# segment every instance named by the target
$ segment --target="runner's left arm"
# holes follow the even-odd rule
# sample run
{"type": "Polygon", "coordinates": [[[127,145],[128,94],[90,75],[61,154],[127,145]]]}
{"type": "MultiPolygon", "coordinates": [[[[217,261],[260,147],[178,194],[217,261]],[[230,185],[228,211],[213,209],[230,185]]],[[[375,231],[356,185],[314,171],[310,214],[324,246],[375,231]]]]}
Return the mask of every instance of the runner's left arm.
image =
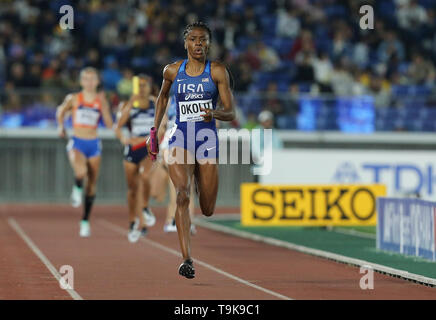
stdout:
{"type": "Polygon", "coordinates": [[[107,128],[113,129],[113,120],[109,105],[109,104],[103,91],[99,94],[100,98],[101,104],[102,109],[101,109],[103,120],[104,123],[107,128]]]}
{"type": "Polygon", "coordinates": [[[205,112],[203,116],[206,122],[210,121],[214,118],[218,120],[227,121],[231,121],[235,119],[234,102],[233,95],[230,89],[230,79],[229,74],[224,65],[220,63],[215,62],[211,70],[212,79],[217,85],[219,96],[221,100],[222,104],[222,108],[214,110],[201,108],[201,110],[205,112]]]}

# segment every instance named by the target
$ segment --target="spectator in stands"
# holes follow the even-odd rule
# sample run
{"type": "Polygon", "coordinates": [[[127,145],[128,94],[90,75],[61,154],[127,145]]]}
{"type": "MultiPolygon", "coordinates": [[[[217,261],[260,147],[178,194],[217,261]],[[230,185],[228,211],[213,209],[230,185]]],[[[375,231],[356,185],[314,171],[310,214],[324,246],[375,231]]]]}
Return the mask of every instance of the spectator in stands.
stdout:
{"type": "Polygon", "coordinates": [[[43,70],[42,75],[42,86],[49,87],[60,87],[62,86],[62,82],[60,80],[60,67],[59,60],[57,59],[52,59],[47,67],[43,70]]]}
{"type": "Polygon", "coordinates": [[[301,24],[298,18],[296,10],[289,6],[286,10],[285,8],[280,8],[277,12],[278,19],[277,20],[277,30],[276,32],[277,36],[281,37],[296,38],[300,31],[301,24]]]}
{"type": "Polygon", "coordinates": [[[241,23],[240,24],[240,28],[239,33],[252,38],[256,38],[259,36],[260,30],[260,24],[258,16],[256,15],[253,7],[250,6],[244,10],[244,12],[241,23]]]}
{"type": "Polygon", "coordinates": [[[350,73],[346,62],[345,58],[341,58],[343,59],[337,60],[334,64],[334,68],[331,77],[331,85],[335,94],[339,96],[347,96],[351,94],[352,90],[353,78],[350,73]]]}
{"type": "Polygon", "coordinates": [[[370,43],[369,36],[365,35],[360,40],[360,41],[355,44],[352,48],[351,58],[353,63],[361,69],[365,69],[369,65],[370,47],[370,43]]]}
{"type": "Polygon", "coordinates": [[[95,48],[90,48],[92,49],[89,49],[86,55],[85,63],[88,67],[89,66],[96,68],[98,70],[100,70],[102,66],[102,63],[99,51],[95,48]]]}
{"type": "Polygon", "coordinates": [[[399,61],[403,61],[405,57],[405,50],[403,45],[400,40],[398,40],[396,32],[391,29],[384,34],[383,39],[378,48],[378,57],[379,61],[387,64],[395,53],[399,61]]]}
{"type": "Polygon", "coordinates": [[[259,56],[259,53],[255,44],[251,44],[243,55],[243,59],[249,64],[252,70],[259,70],[261,67],[261,60],[259,56]]]}
{"type": "Polygon", "coordinates": [[[391,107],[392,99],[391,95],[390,90],[384,87],[383,84],[383,78],[379,75],[375,73],[373,73],[371,77],[371,78],[368,90],[368,94],[369,94],[374,97],[374,104],[376,108],[386,108],[391,107]]]}
{"type": "Polygon", "coordinates": [[[243,126],[243,128],[250,130],[251,130],[258,126],[257,117],[256,113],[248,112],[246,120],[243,126]]]}
{"type": "Polygon", "coordinates": [[[243,92],[247,91],[252,81],[252,71],[249,64],[243,59],[238,59],[235,63],[231,65],[231,69],[234,86],[234,90],[237,92],[243,92]],[[234,80],[237,79],[237,81],[234,80]]]}
{"type": "MultiPolygon", "coordinates": [[[[251,142],[251,150],[253,159],[257,164],[262,164],[263,160],[262,158],[264,154],[264,148],[271,147],[274,153],[274,149],[283,149],[283,142],[274,129],[274,116],[272,112],[267,110],[264,110],[259,114],[258,119],[259,125],[255,129],[259,129],[260,135],[260,140],[258,141],[252,137],[251,142]],[[272,139],[269,141],[265,141],[264,136],[265,132],[264,129],[272,129],[272,139]]],[[[258,182],[258,176],[255,175],[256,182],[258,182]]],[[[253,165],[252,170],[257,166],[258,165],[253,165]]]]}
{"type": "Polygon", "coordinates": [[[335,31],[332,43],[331,52],[331,56],[333,60],[337,59],[345,55],[350,55],[351,51],[351,46],[348,40],[349,35],[344,26],[342,26],[335,31]]]}
{"type": "Polygon", "coordinates": [[[433,64],[430,60],[425,59],[420,53],[414,53],[413,55],[412,62],[409,66],[408,71],[409,78],[411,83],[419,85],[429,84],[433,84],[435,80],[435,68],[433,64]]]}
{"type": "Polygon", "coordinates": [[[397,7],[396,18],[397,16],[397,21],[399,25],[402,29],[409,30],[417,29],[422,25],[427,22],[427,14],[425,8],[419,5],[418,0],[411,0],[402,3],[397,7]]]}
{"type": "Polygon", "coordinates": [[[295,42],[294,42],[290,52],[289,53],[286,57],[287,59],[294,60],[299,53],[301,51],[305,52],[314,53],[315,51],[315,44],[312,38],[312,33],[308,30],[301,30],[300,34],[297,38],[295,42]]]}
{"type": "Polygon", "coordinates": [[[256,49],[261,63],[261,69],[264,71],[273,71],[277,69],[279,67],[280,63],[280,59],[276,51],[271,47],[267,46],[264,42],[260,41],[258,41],[256,45],[256,49]]]}
{"type": "Polygon", "coordinates": [[[116,58],[112,56],[108,56],[105,62],[106,66],[101,74],[102,80],[102,82],[105,88],[109,90],[115,90],[118,82],[121,80],[122,76],[118,68],[118,64],[116,58]]]}
{"type": "Polygon", "coordinates": [[[270,81],[272,82],[269,82],[265,92],[263,96],[262,103],[264,109],[272,112],[274,116],[285,114],[285,110],[283,105],[283,101],[280,99],[278,90],[278,86],[276,82],[274,81],[270,81]]]}
{"type": "Polygon", "coordinates": [[[351,94],[354,95],[363,95],[367,93],[367,89],[366,88],[361,81],[362,73],[362,71],[358,68],[356,68],[352,71],[353,81],[351,89],[351,94]]]}
{"type": "Polygon", "coordinates": [[[312,58],[311,52],[301,52],[301,53],[296,60],[297,70],[295,81],[298,82],[313,83],[315,79],[313,63],[313,56],[312,58]]]}
{"type": "Polygon", "coordinates": [[[129,95],[131,95],[133,90],[133,86],[132,82],[133,76],[134,75],[131,69],[127,68],[123,68],[123,77],[117,84],[117,91],[119,95],[120,95],[122,99],[127,99],[129,95]]]}
{"type": "Polygon", "coordinates": [[[298,114],[300,108],[299,105],[299,95],[300,93],[298,84],[293,83],[289,85],[287,94],[285,97],[284,102],[284,106],[286,114],[294,116],[298,114]]]}
{"type": "Polygon", "coordinates": [[[41,83],[41,66],[37,64],[33,64],[30,68],[29,72],[30,73],[26,76],[27,80],[24,86],[34,88],[40,87],[41,83]]]}
{"type": "Polygon", "coordinates": [[[23,64],[19,62],[14,62],[16,63],[13,63],[10,69],[10,81],[9,81],[15,88],[20,87],[26,87],[27,85],[27,79],[25,76],[24,68],[23,64]]]}
{"type": "Polygon", "coordinates": [[[333,66],[330,60],[327,52],[323,51],[319,53],[317,58],[316,56],[313,60],[314,77],[319,87],[321,92],[325,93],[326,92],[332,92],[331,83],[331,79],[333,70],[333,66]]]}
{"type": "Polygon", "coordinates": [[[19,112],[22,108],[23,107],[21,102],[20,95],[13,91],[9,91],[6,96],[6,103],[4,107],[4,110],[10,112],[19,112]]]}

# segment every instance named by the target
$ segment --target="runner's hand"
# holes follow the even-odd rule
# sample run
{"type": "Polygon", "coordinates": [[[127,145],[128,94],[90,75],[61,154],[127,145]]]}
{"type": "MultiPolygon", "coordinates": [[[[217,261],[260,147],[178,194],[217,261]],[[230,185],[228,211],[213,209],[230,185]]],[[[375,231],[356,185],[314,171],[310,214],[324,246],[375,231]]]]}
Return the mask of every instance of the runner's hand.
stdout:
{"type": "Polygon", "coordinates": [[[204,119],[205,122],[209,122],[212,121],[213,117],[213,111],[212,109],[204,108],[200,108],[200,112],[201,111],[205,112],[205,114],[201,115],[204,119]]]}
{"type": "Polygon", "coordinates": [[[157,155],[159,152],[159,146],[157,143],[156,148],[157,151],[156,152],[152,152],[151,149],[151,140],[150,135],[147,139],[146,143],[147,149],[150,154],[157,155]]]}
{"type": "Polygon", "coordinates": [[[121,139],[121,143],[125,146],[129,145],[131,143],[129,138],[122,137],[124,138],[121,139]]]}
{"type": "Polygon", "coordinates": [[[66,137],[66,131],[64,127],[63,126],[59,126],[61,127],[58,127],[58,133],[59,137],[64,138],[66,137]]]}

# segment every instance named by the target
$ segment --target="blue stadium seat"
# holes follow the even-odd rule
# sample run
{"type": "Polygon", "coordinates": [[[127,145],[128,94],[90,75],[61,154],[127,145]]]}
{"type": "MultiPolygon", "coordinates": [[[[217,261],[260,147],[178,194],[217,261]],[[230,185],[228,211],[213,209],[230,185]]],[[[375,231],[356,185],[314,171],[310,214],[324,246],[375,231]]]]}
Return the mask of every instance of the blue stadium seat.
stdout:
{"type": "Polygon", "coordinates": [[[264,36],[274,36],[276,31],[276,29],[277,19],[275,15],[266,15],[261,17],[261,23],[264,34],[264,36]]]}
{"type": "Polygon", "coordinates": [[[409,86],[407,85],[393,85],[391,89],[391,91],[393,95],[398,97],[401,96],[405,96],[409,94],[409,86]]]}
{"type": "Polygon", "coordinates": [[[347,16],[347,12],[346,8],[341,5],[332,5],[324,8],[324,11],[326,15],[330,18],[346,17],[347,16]]]}
{"type": "Polygon", "coordinates": [[[422,128],[422,131],[427,132],[435,132],[436,130],[436,123],[433,121],[425,121],[422,128]]]}
{"type": "Polygon", "coordinates": [[[295,117],[287,115],[281,115],[276,118],[277,123],[277,128],[279,129],[283,129],[292,130],[296,129],[296,122],[295,117]]]}

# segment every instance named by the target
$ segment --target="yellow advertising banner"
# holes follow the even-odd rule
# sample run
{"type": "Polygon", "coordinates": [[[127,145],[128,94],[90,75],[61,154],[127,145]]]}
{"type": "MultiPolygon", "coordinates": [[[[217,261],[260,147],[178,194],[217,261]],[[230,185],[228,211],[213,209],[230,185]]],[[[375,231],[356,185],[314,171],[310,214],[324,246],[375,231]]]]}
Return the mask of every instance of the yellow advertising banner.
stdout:
{"type": "Polygon", "coordinates": [[[376,207],[376,197],[386,196],[386,187],[382,185],[313,185],[309,186],[285,185],[265,185],[254,183],[246,183],[241,185],[241,224],[247,226],[375,226],[377,222],[376,207]]]}

